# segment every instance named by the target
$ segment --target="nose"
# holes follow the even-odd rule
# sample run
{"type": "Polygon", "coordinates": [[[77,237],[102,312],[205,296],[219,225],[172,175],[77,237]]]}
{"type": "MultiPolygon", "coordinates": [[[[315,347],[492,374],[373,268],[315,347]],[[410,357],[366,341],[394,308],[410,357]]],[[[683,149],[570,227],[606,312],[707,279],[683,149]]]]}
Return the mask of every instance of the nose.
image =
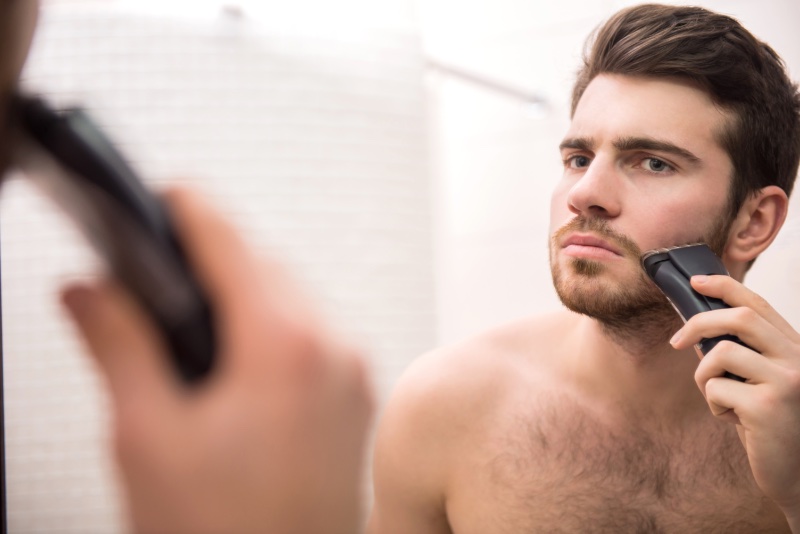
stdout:
{"type": "Polygon", "coordinates": [[[620,198],[622,192],[618,174],[612,162],[607,162],[597,156],[590,164],[586,170],[570,188],[567,197],[568,209],[577,215],[610,219],[619,215],[621,205],[620,198]]]}

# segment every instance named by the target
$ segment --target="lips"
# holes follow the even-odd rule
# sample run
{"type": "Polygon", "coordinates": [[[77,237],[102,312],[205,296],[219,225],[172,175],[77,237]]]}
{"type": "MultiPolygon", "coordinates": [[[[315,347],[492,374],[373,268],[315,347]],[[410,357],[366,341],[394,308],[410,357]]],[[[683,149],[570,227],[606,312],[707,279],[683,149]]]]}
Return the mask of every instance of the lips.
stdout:
{"type": "Polygon", "coordinates": [[[570,247],[576,249],[585,247],[589,250],[594,249],[601,249],[617,256],[623,256],[621,250],[607,241],[595,236],[587,234],[570,234],[562,244],[562,248],[566,249],[570,247]]]}

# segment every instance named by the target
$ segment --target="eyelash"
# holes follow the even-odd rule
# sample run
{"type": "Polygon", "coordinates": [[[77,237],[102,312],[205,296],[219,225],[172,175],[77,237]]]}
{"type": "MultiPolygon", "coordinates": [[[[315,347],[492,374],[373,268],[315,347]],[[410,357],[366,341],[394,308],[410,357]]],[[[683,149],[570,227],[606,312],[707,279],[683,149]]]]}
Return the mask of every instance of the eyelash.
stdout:
{"type": "MultiPolygon", "coordinates": [[[[563,161],[565,168],[574,170],[578,169],[585,168],[591,163],[591,158],[583,154],[574,154],[563,159],[563,161]],[[579,158],[585,158],[589,163],[583,167],[572,167],[572,163],[579,158]]],[[[641,169],[652,175],[660,175],[671,174],[677,170],[675,166],[661,158],[653,156],[645,156],[638,158],[637,165],[642,165],[645,161],[650,160],[658,161],[667,168],[663,171],[659,172],[650,170],[643,167],[641,169]]]]}
{"type": "Polygon", "coordinates": [[[657,161],[664,165],[666,169],[660,172],[647,169],[643,168],[644,171],[654,175],[659,175],[670,174],[676,171],[675,167],[666,161],[660,158],[652,156],[645,156],[639,160],[640,164],[648,160],[657,161]]]}
{"type": "Polygon", "coordinates": [[[577,158],[584,158],[590,161],[591,161],[591,158],[582,154],[575,154],[567,157],[563,159],[564,166],[567,168],[572,168],[571,165],[577,158]]]}

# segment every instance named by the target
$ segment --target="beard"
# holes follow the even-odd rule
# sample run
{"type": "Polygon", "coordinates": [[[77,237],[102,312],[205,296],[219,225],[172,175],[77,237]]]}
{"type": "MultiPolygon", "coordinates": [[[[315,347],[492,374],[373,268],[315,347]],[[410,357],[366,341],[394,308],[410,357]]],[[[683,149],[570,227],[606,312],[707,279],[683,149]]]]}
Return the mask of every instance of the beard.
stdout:
{"type": "MultiPolygon", "coordinates": [[[[640,263],[642,251],[632,239],[612,229],[605,219],[583,217],[579,215],[560,228],[552,235],[550,245],[550,264],[554,286],[561,301],[569,310],[596,319],[606,331],[621,341],[635,339],[649,340],[647,345],[654,345],[666,341],[680,324],[680,317],[660,290],[647,276],[640,263]],[[636,267],[634,275],[618,283],[600,276],[609,269],[603,262],[582,258],[570,258],[565,266],[560,263],[556,255],[562,241],[573,232],[586,232],[594,234],[615,245],[626,260],[636,267]]],[[[718,256],[722,254],[733,217],[719,217],[716,224],[694,242],[705,242],[718,256]]]]}

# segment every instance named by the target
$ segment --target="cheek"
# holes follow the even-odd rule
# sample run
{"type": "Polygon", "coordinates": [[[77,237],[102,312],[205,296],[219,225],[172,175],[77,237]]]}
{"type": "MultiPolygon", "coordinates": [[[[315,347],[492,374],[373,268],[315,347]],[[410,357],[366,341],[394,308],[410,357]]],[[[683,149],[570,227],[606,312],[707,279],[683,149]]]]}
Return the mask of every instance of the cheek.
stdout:
{"type": "Polygon", "coordinates": [[[631,237],[637,242],[643,251],[692,243],[707,236],[708,231],[713,227],[722,208],[707,206],[699,202],[695,203],[679,202],[669,205],[655,204],[643,206],[650,209],[639,210],[635,220],[639,222],[631,230],[631,237]]]}

